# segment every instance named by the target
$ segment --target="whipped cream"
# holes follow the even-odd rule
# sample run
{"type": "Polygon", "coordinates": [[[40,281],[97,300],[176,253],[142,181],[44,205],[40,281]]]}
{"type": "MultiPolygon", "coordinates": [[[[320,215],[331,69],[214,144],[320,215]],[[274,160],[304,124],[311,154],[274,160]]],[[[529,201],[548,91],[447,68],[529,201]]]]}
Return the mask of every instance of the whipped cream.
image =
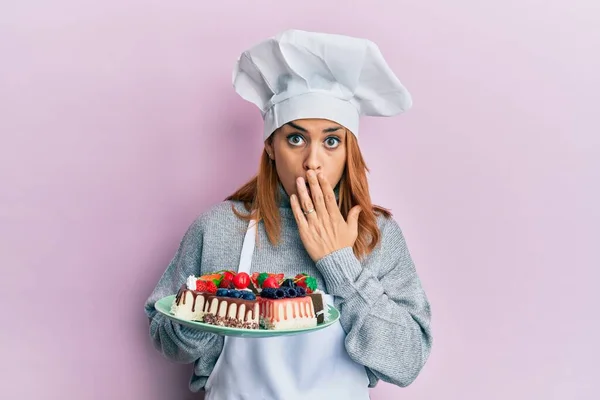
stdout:
{"type": "Polygon", "coordinates": [[[186,284],[188,289],[191,290],[196,290],[196,283],[197,279],[195,276],[191,275],[187,278],[186,284]]]}

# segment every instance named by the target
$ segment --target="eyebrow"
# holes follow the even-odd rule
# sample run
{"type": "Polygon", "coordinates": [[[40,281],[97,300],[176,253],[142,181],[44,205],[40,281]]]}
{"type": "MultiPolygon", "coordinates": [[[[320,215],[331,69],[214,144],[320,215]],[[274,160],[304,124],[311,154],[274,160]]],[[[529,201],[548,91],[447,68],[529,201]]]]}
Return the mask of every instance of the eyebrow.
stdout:
{"type": "MultiPolygon", "coordinates": [[[[304,128],[298,125],[293,122],[289,122],[286,124],[300,131],[307,133],[308,131],[304,128]]],[[[327,128],[322,131],[322,133],[331,133],[339,130],[343,128],[340,126],[336,126],[338,127],[333,127],[327,128]]]]}

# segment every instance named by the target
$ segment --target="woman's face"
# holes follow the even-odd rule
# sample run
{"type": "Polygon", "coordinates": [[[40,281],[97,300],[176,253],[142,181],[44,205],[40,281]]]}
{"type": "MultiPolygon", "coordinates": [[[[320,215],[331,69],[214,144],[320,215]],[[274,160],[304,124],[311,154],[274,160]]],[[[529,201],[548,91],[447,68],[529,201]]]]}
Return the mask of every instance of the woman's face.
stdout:
{"type": "Polygon", "coordinates": [[[266,142],[265,147],[270,158],[274,160],[279,178],[288,195],[297,194],[296,178],[303,177],[306,181],[308,169],[323,173],[332,187],[337,185],[342,176],[346,161],[346,138],[347,130],[342,126],[334,122],[323,119],[302,119],[293,121],[283,126],[272,135],[272,143],[266,142]]]}

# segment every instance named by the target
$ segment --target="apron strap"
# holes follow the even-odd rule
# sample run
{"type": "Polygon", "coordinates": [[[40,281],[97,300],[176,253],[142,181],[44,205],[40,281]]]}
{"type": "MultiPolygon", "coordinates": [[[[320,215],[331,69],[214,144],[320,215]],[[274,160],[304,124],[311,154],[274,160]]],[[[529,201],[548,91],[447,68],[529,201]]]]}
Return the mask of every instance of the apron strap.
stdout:
{"type": "Polygon", "coordinates": [[[240,263],[238,268],[238,272],[245,272],[249,274],[254,250],[255,246],[257,227],[256,221],[253,218],[249,223],[248,228],[245,235],[240,258],[240,263]]]}

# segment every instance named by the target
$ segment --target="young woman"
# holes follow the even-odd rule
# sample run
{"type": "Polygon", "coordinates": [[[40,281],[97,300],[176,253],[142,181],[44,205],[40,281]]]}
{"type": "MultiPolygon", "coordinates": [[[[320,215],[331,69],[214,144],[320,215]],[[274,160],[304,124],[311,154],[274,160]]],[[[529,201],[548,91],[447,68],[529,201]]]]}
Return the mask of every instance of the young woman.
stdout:
{"type": "Polygon", "coordinates": [[[369,40],[291,30],[266,40],[242,54],[234,72],[234,85],[239,95],[260,107],[265,123],[265,148],[257,175],[223,202],[200,215],[189,227],[175,255],[144,307],[150,321],[150,335],[156,348],[171,361],[195,364],[189,388],[193,391],[205,390],[207,400],[260,399],[339,399],[362,400],[370,398],[368,390],[380,380],[407,387],[416,378],[428,358],[431,346],[430,307],[399,227],[388,211],[371,203],[366,176],[367,168],[357,143],[359,115],[389,116],[400,113],[411,106],[410,95],[390,70],[376,46],[369,40]],[[258,339],[224,337],[184,327],[157,313],[153,305],[158,299],[175,293],[189,275],[200,275],[223,269],[235,269],[239,271],[284,273],[286,277],[304,273],[315,277],[327,300],[340,310],[339,324],[307,334],[258,339]]]}

